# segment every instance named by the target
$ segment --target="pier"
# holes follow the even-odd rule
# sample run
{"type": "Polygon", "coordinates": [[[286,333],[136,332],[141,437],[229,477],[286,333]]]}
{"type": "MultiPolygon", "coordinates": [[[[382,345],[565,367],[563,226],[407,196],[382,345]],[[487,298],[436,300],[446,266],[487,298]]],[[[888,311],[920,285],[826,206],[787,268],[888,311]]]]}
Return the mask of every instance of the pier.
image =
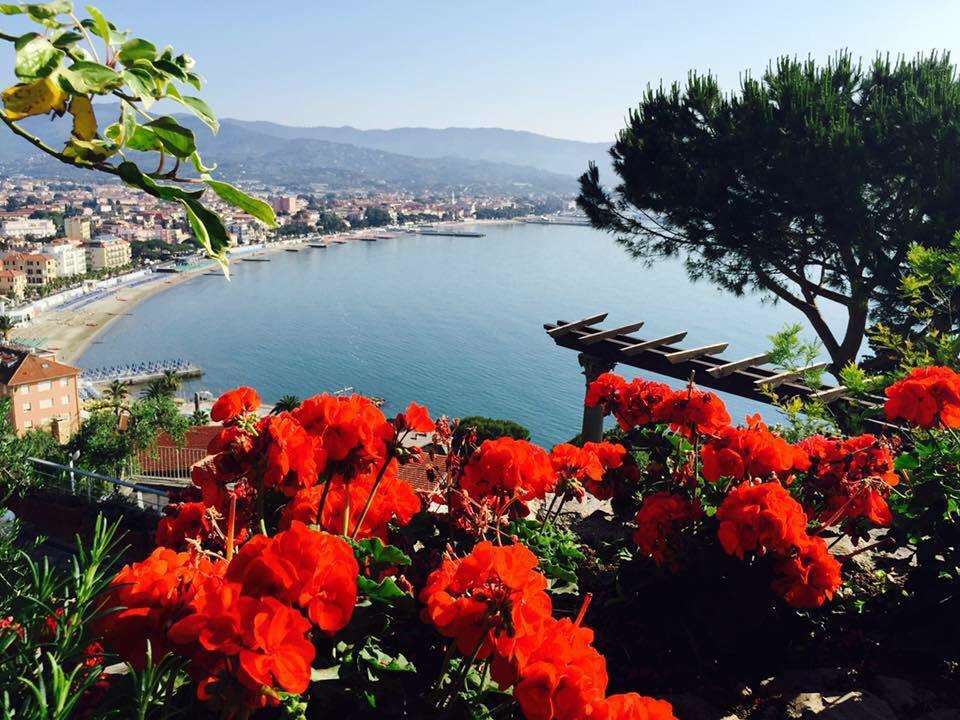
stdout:
{"type": "Polygon", "coordinates": [[[430,236],[463,237],[479,238],[485,236],[483,233],[448,230],[442,230],[424,229],[419,231],[419,235],[430,236]]]}
{"type": "Polygon", "coordinates": [[[203,372],[199,366],[191,362],[181,359],[167,360],[137,363],[125,365],[81,370],[80,377],[81,382],[89,383],[95,386],[108,384],[114,381],[126,382],[132,385],[142,385],[163,377],[169,372],[173,373],[179,378],[194,378],[202,376],[203,372]]]}

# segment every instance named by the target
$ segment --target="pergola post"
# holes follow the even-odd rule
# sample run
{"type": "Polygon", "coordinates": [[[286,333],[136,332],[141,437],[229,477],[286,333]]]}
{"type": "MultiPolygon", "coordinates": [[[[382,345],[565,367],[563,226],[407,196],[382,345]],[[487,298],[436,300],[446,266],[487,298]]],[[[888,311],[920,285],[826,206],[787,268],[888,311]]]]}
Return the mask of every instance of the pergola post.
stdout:
{"type": "MultiPolygon", "coordinates": [[[[603,433],[603,410],[599,407],[587,407],[584,402],[581,436],[582,442],[601,442],[603,433]]],[[[585,379],[585,394],[591,383],[600,375],[606,372],[610,372],[615,368],[616,362],[581,352],[578,356],[578,360],[582,368],[585,379]]]]}

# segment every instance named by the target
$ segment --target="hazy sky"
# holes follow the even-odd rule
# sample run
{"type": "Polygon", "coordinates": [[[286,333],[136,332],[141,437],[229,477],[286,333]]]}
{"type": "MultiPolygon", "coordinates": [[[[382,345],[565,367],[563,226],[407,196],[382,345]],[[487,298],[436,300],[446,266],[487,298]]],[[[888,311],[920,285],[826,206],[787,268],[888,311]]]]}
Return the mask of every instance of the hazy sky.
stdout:
{"type": "Polygon", "coordinates": [[[609,140],[647,84],[684,79],[689,69],[712,70],[726,87],[736,87],[742,69],[761,70],[770,58],[786,53],[823,58],[843,47],[868,58],[877,51],[912,54],[933,49],[952,49],[960,36],[960,3],[956,0],[769,0],[579,1],[502,0],[425,2],[406,0],[323,2],[188,0],[95,0],[111,21],[155,42],[168,42],[193,54],[208,83],[204,95],[221,117],[270,120],[295,125],[351,125],[362,128],[410,126],[498,126],[584,140],[609,140]]]}

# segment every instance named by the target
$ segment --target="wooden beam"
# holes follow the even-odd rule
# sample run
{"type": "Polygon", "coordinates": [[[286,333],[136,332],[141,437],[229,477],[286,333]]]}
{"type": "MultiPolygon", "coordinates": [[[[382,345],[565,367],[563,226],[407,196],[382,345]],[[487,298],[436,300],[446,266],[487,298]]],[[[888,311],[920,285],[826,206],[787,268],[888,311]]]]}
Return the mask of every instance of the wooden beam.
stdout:
{"type": "Polygon", "coordinates": [[[759,387],[776,387],[783,383],[800,377],[805,373],[826,368],[830,364],[827,362],[821,362],[812,364],[798,369],[777,374],[764,378],[757,379],[754,384],[759,387]]]}
{"type": "Polygon", "coordinates": [[[691,349],[679,351],[666,354],[665,357],[670,363],[675,364],[697,358],[706,355],[712,355],[722,352],[728,347],[728,343],[719,343],[691,349]]]}
{"type": "Polygon", "coordinates": [[[580,339],[583,344],[588,345],[629,333],[633,332],[639,329],[644,325],[643,321],[642,321],[584,336],[580,339]]]}
{"type": "Polygon", "coordinates": [[[739,360],[727,363],[712,368],[707,371],[709,375],[715,378],[725,377],[741,369],[754,365],[763,364],[769,360],[769,353],[764,353],[739,360]]]}
{"type": "Polygon", "coordinates": [[[608,314],[607,312],[595,315],[574,322],[563,324],[558,322],[558,326],[546,332],[553,337],[562,335],[574,330],[605,320],[608,314]]]}
{"type": "Polygon", "coordinates": [[[630,345],[622,348],[621,353],[625,355],[633,355],[649,349],[681,341],[686,337],[688,331],[683,331],[674,334],[630,345]]]}
{"type": "Polygon", "coordinates": [[[818,400],[828,404],[832,402],[846,394],[847,388],[841,385],[837,387],[821,390],[810,394],[808,398],[812,400],[818,400]]]}

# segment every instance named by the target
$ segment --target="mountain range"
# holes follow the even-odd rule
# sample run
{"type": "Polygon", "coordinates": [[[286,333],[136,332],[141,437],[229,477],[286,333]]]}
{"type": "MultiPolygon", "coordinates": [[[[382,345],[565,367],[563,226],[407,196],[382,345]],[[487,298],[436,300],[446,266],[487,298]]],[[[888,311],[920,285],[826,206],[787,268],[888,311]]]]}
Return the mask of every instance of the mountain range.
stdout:
{"type": "MultiPolygon", "coordinates": [[[[350,127],[296,127],[261,121],[222,119],[219,133],[214,135],[193,116],[177,115],[178,121],[195,131],[205,163],[217,163],[219,176],[294,188],[317,184],[327,185],[332,190],[348,188],[424,191],[471,190],[518,194],[573,193],[576,189],[576,178],[592,160],[603,164],[608,144],[557,139],[529,132],[491,128],[400,128],[389,130],[360,130],[350,127]]],[[[70,169],[7,132],[0,132],[0,173],[39,176],[77,176],[83,172],[70,169]]],[[[69,132],[68,119],[28,118],[23,124],[48,144],[59,148],[69,132]]],[[[116,105],[98,105],[95,109],[103,127],[119,115],[116,105]]]]}

